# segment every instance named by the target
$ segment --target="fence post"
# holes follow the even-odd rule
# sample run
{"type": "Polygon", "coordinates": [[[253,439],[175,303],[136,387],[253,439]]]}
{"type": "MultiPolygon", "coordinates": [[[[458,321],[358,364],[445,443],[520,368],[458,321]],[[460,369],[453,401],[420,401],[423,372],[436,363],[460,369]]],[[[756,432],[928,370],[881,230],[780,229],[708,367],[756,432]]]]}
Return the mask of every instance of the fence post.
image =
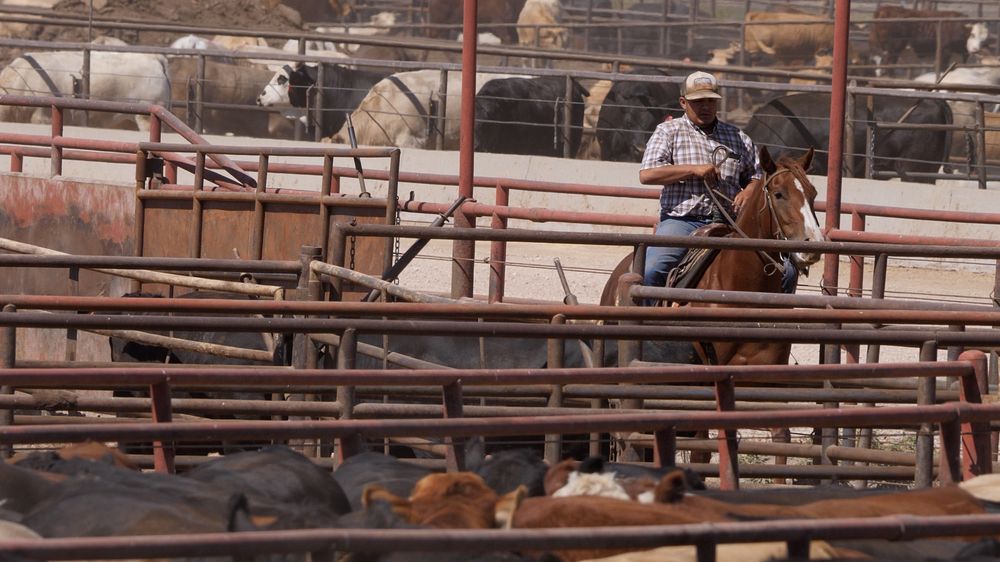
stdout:
{"type": "MultiPolygon", "coordinates": [[[[545,435],[544,459],[551,466],[561,461],[562,447],[562,436],[558,433],[545,435]]],[[[547,343],[548,349],[548,356],[547,367],[553,369],[563,368],[565,363],[564,353],[565,341],[559,338],[550,338],[547,343]]],[[[552,384],[547,403],[548,408],[558,408],[563,406],[563,389],[561,384],[552,384]]],[[[554,325],[564,325],[567,317],[563,314],[556,314],[550,322],[554,325]]]]}
{"type": "MultiPolygon", "coordinates": [[[[81,89],[79,93],[82,99],[90,99],[91,71],[92,50],[88,47],[84,47],[83,52],[83,57],[81,73],[81,89]]],[[[82,126],[89,127],[89,112],[85,111],[82,114],[82,126]]]]}
{"type": "Polygon", "coordinates": [[[449,73],[447,69],[443,69],[440,73],[440,84],[438,90],[438,100],[437,109],[435,117],[437,125],[436,144],[437,150],[445,150],[445,145],[446,134],[445,132],[447,124],[446,118],[447,114],[448,80],[449,73]]]}
{"type": "MultiPolygon", "coordinates": [[[[463,390],[460,380],[456,382],[443,386],[442,391],[443,410],[444,418],[463,418],[463,390]]],[[[458,437],[450,436],[445,438],[445,454],[446,470],[450,472],[462,471],[466,469],[465,462],[465,437],[458,437]]]]}
{"type": "MultiPolygon", "coordinates": [[[[495,240],[490,243],[490,259],[489,266],[490,270],[488,302],[492,304],[503,301],[505,289],[505,272],[507,244],[502,240],[495,240]]],[[[494,191],[495,195],[495,207],[509,207],[509,189],[498,181],[494,191]]],[[[506,229],[508,222],[507,218],[494,212],[491,219],[491,229],[506,229]]]]}
{"type": "MultiPolygon", "coordinates": [[[[720,488],[724,490],[739,490],[738,438],[736,430],[732,429],[717,429],[720,488]]],[[[717,411],[722,412],[735,410],[735,385],[731,376],[715,383],[715,391],[717,407],[717,411]]]]}
{"type": "Polygon", "coordinates": [[[313,139],[317,142],[321,141],[323,137],[323,126],[325,90],[325,84],[326,64],[321,62],[317,65],[317,75],[316,84],[312,87],[316,87],[316,100],[312,108],[313,118],[315,125],[313,139]]]}
{"type": "Polygon", "coordinates": [[[568,73],[565,77],[565,96],[562,115],[563,123],[562,130],[560,131],[563,141],[563,158],[571,158],[575,157],[571,141],[573,124],[572,122],[573,108],[573,98],[574,86],[573,79],[568,73]]]}
{"type": "MultiPolygon", "coordinates": [[[[932,486],[933,476],[933,454],[934,444],[933,440],[934,432],[933,425],[928,423],[922,423],[918,430],[916,440],[916,460],[914,486],[921,488],[926,488],[932,486]]],[[[918,382],[917,393],[918,405],[933,405],[936,400],[936,377],[921,377],[918,382]]],[[[926,341],[922,346],[920,352],[920,362],[931,362],[936,361],[937,351],[937,341],[926,341]]]]}
{"type": "MultiPolygon", "coordinates": [[[[53,143],[50,150],[50,175],[57,176],[62,174],[62,164],[63,148],[53,143]]],[[[63,134],[64,110],[53,105],[51,111],[51,137],[61,137],[63,134]]]]}
{"type": "Polygon", "coordinates": [[[983,102],[977,102],[975,107],[977,146],[977,159],[978,167],[977,171],[978,181],[978,188],[984,190],[987,188],[986,181],[987,183],[986,150],[985,111],[983,102]]]}
{"type": "MultiPolygon", "coordinates": [[[[992,461],[991,442],[992,434],[989,422],[963,422],[961,426],[961,449],[965,453],[962,460],[962,475],[965,480],[979,475],[992,473],[992,461]]],[[[978,350],[970,350],[964,352],[959,356],[959,360],[969,361],[972,365],[975,377],[961,377],[960,384],[960,400],[969,403],[982,403],[982,398],[988,391],[987,359],[985,354],[978,350]]]]}
{"type": "MultiPolygon", "coordinates": [[[[195,113],[193,123],[193,129],[200,134],[205,134],[203,117],[204,107],[204,85],[206,70],[206,63],[204,55],[198,55],[196,62],[196,81],[194,87],[194,103],[195,113]]],[[[190,115],[188,121],[191,122],[190,115]]]]}
{"type": "MultiPolygon", "coordinates": [[[[169,383],[165,380],[150,385],[150,392],[153,423],[170,423],[172,419],[172,409],[169,383]]],[[[153,441],[154,469],[158,472],[175,474],[175,443],[166,441],[153,441]]]]}
{"type": "MultiPolygon", "coordinates": [[[[11,369],[15,367],[16,357],[16,326],[2,326],[0,330],[0,368],[11,369]]],[[[14,426],[14,412],[13,408],[0,410],[0,428],[14,426]]],[[[13,445],[0,445],[0,458],[10,458],[13,453],[13,445]]],[[[10,395],[14,394],[14,388],[10,385],[0,385],[0,394],[10,395]]],[[[16,306],[12,304],[5,304],[2,309],[4,313],[13,313],[17,311],[16,306]]]]}
{"type": "MultiPolygon", "coordinates": [[[[340,340],[337,358],[337,370],[350,370],[355,368],[357,353],[357,332],[353,327],[344,330],[340,340]]],[[[361,439],[359,435],[338,436],[335,452],[335,467],[340,465],[348,458],[361,451],[361,439]]],[[[346,385],[337,387],[337,403],[339,407],[339,420],[353,419],[353,407],[355,403],[355,387],[346,385]]]]}

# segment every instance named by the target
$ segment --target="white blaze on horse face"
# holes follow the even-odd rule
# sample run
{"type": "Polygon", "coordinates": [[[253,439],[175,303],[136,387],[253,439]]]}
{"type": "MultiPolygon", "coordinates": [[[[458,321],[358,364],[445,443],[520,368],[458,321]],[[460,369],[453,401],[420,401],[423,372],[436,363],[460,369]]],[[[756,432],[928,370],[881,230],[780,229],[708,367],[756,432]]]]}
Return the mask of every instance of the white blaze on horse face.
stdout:
{"type": "MultiPolygon", "coordinates": [[[[802,216],[802,221],[805,240],[814,241],[826,241],[827,239],[815,216],[809,199],[803,186],[798,178],[793,178],[793,183],[803,196],[803,204],[799,211],[802,216]]],[[[816,263],[822,255],[817,253],[793,252],[792,256],[793,260],[798,264],[806,266],[816,263]]]]}
{"type": "Polygon", "coordinates": [[[258,96],[256,101],[258,106],[285,105],[290,105],[289,90],[289,79],[288,72],[283,69],[276,73],[258,96]]]}

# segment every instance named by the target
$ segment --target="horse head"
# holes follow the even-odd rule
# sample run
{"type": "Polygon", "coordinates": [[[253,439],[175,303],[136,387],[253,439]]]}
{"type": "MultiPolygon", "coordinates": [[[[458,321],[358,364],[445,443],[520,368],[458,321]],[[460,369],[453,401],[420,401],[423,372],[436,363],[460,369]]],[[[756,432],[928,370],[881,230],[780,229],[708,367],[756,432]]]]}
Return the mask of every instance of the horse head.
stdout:
{"type": "MultiPolygon", "coordinates": [[[[827,239],[817,220],[813,206],[818,192],[806,175],[815,151],[811,147],[804,155],[797,159],[782,157],[775,163],[766,148],[760,147],[760,161],[765,174],[762,191],[764,201],[770,212],[771,237],[790,240],[809,241],[823,241],[827,239]]],[[[801,270],[817,262],[822,255],[818,252],[793,252],[791,257],[796,266],[801,270]]]]}

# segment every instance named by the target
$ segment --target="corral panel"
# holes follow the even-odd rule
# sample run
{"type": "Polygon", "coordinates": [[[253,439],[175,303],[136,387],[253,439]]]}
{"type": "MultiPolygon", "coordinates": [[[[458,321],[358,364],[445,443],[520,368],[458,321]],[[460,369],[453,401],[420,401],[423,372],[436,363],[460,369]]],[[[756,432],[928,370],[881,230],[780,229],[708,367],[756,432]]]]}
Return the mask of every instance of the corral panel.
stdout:
{"type": "Polygon", "coordinates": [[[207,202],[203,204],[202,217],[202,234],[200,246],[201,255],[198,257],[225,259],[235,259],[239,257],[246,259],[253,259],[251,250],[253,231],[253,204],[230,202],[207,202]]]}

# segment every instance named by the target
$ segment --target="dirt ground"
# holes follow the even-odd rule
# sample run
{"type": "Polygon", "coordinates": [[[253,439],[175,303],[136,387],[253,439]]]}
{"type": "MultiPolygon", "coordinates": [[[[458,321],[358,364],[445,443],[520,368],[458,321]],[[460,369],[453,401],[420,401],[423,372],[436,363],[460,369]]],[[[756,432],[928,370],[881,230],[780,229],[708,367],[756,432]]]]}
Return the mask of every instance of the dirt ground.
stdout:
{"type": "MultiPolygon", "coordinates": [[[[625,254],[622,248],[545,244],[509,244],[506,274],[506,296],[560,302],[565,294],[552,260],[558,257],[565,271],[570,288],[582,304],[597,304],[610,272],[625,254]]],[[[891,263],[887,276],[886,298],[909,299],[925,302],[949,302],[989,306],[994,290],[994,275],[988,264],[907,262],[891,263]]],[[[401,276],[401,286],[431,292],[448,292],[451,272],[451,242],[439,241],[429,245],[401,276]]],[[[484,258],[489,257],[489,245],[481,244],[476,248],[475,291],[477,295],[488,295],[489,268],[484,258]]],[[[919,349],[886,346],[881,349],[880,362],[918,361],[919,349]]],[[[819,295],[823,266],[822,261],[812,268],[811,276],[800,279],[798,294],[819,295]]],[[[817,364],[819,360],[817,345],[793,345],[792,361],[802,364],[817,364]]],[[[846,260],[840,263],[840,287],[847,288],[850,269],[846,260]]],[[[865,263],[865,292],[871,289],[872,262],[865,263]]],[[[946,359],[946,350],[941,350],[939,359],[946,359]]]]}
{"type": "MultiPolygon", "coordinates": [[[[94,0],[93,19],[143,23],[174,23],[225,28],[235,30],[292,31],[301,30],[301,21],[293,10],[276,7],[277,2],[269,0],[94,0]]],[[[31,26],[25,38],[38,40],[84,42],[88,40],[88,29],[84,27],[31,26]]],[[[104,34],[117,37],[131,44],[166,46],[182,34],[151,31],[114,30],[104,34]]],[[[53,7],[54,14],[70,14],[75,17],[89,16],[90,0],[62,0],[53,7]]]]}

